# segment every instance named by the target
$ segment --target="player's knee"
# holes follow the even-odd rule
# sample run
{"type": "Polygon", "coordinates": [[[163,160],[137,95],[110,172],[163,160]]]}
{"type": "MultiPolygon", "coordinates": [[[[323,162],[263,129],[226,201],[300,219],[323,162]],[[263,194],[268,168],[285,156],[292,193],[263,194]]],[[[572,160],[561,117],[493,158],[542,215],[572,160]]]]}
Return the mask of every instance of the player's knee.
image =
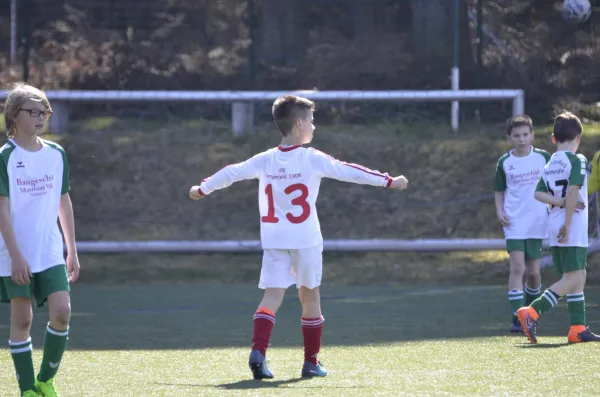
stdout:
{"type": "Polygon", "coordinates": [[[525,273],[525,265],[524,261],[516,260],[511,260],[510,265],[510,275],[514,277],[522,277],[525,273]]]}
{"type": "Polygon", "coordinates": [[[33,316],[32,311],[22,311],[16,313],[12,315],[12,322],[11,326],[16,329],[20,331],[24,331],[29,330],[32,324],[33,316]]]}
{"type": "Polygon", "coordinates": [[[585,285],[587,277],[587,271],[584,269],[580,271],[579,278],[579,282],[582,290],[585,285]]]}
{"type": "Polygon", "coordinates": [[[316,305],[320,304],[320,296],[319,289],[317,288],[310,289],[302,287],[303,288],[302,295],[302,304],[305,305],[316,305]]]}
{"type": "Polygon", "coordinates": [[[69,303],[62,303],[52,308],[51,313],[51,317],[50,319],[53,324],[62,328],[68,326],[70,318],[71,313],[71,309],[69,303]]]}
{"type": "Polygon", "coordinates": [[[535,269],[527,269],[526,275],[527,279],[527,285],[533,288],[535,288],[540,285],[541,281],[541,274],[539,268],[535,269]]]}
{"type": "Polygon", "coordinates": [[[262,301],[262,305],[266,307],[274,312],[278,310],[279,306],[282,304],[285,294],[285,289],[281,288],[267,288],[264,293],[262,301]]]}

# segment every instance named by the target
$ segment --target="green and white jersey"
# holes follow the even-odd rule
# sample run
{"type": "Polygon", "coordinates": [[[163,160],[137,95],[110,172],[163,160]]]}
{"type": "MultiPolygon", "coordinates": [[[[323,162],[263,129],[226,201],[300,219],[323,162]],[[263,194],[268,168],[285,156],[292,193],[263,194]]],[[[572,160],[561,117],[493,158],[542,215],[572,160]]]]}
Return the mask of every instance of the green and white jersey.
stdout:
{"type": "Polygon", "coordinates": [[[546,205],[536,200],[534,194],[538,181],[550,156],[548,152],[532,147],[529,154],[522,157],[516,157],[511,150],[498,160],[494,182],[494,190],[498,192],[504,191],[504,211],[509,219],[510,224],[504,228],[505,239],[542,239],[547,237],[548,210],[546,205]]]}
{"type": "MultiPolygon", "coordinates": [[[[64,150],[58,144],[42,140],[42,148],[34,153],[19,147],[12,139],[0,148],[0,195],[9,197],[10,215],[18,246],[30,266],[32,272],[37,273],[64,262],[63,239],[58,226],[58,213],[61,196],[70,191],[69,180],[69,167],[64,150]]],[[[0,276],[11,276],[12,262],[3,239],[0,234],[0,276]]]]}
{"type": "MultiPolygon", "coordinates": [[[[558,198],[562,198],[566,197],[568,187],[572,185],[579,185],[579,200],[587,204],[587,159],[583,155],[565,151],[558,151],[552,155],[550,161],[544,169],[544,172],[538,183],[536,191],[547,192],[558,198]]],[[[564,223],[566,211],[564,208],[552,206],[550,212],[548,229],[550,246],[581,247],[588,247],[588,210],[577,210],[573,215],[567,243],[559,243],[557,237],[560,228],[564,223]]]]}

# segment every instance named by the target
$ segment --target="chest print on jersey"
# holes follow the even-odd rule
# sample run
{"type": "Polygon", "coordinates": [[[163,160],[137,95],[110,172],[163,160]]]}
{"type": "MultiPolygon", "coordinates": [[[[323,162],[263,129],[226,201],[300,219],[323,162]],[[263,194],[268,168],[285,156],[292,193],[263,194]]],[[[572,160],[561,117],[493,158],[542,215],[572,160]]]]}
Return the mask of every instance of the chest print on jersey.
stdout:
{"type": "Polygon", "coordinates": [[[35,196],[43,195],[54,188],[54,176],[46,174],[38,177],[28,177],[28,176],[16,178],[16,184],[18,188],[20,193],[35,196]]]}
{"type": "Polygon", "coordinates": [[[509,184],[526,185],[537,183],[542,173],[542,170],[532,170],[522,173],[507,173],[508,179],[509,184]]]}
{"type": "Polygon", "coordinates": [[[266,177],[270,180],[290,180],[292,181],[297,180],[302,178],[302,173],[300,172],[287,172],[285,168],[281,168],[277,170],[277,173],[267,173],[266,177]]]}

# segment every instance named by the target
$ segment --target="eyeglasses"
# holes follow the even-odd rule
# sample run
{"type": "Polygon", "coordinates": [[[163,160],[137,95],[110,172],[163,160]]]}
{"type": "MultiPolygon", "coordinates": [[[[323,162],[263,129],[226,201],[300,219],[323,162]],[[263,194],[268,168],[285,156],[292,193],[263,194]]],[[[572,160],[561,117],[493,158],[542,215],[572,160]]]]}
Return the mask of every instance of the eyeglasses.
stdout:
{"type": "Polygon", "coordinates": [[[49,119],[52,114],[52,110],[46,110],[44,111],[36,109],[28,109],[20,108],[19,111],[25,111],[29,112],[30,116],[36,118],[42,115],[45,119],[49,119]]]}

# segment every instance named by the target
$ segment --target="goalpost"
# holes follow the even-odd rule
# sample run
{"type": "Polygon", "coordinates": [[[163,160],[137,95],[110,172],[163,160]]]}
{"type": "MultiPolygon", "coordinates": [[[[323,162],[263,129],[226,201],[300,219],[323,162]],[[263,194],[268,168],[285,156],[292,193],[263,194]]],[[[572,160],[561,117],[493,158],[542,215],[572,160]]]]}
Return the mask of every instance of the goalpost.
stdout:
{"type": "MultiPolygon", "coordinates": [[[[459,90],[457,79],[452,90],[432,90],[410,91],[393,90],[389,91],[361,91],[357,90],[341,91],[320,91],[312,90],[290,91],[101,91],[70,91],[66,90],[48,91],[46,93],[53,106],[53,116],[50,121],[50,132],[58,134],[69,130],[69,104],[74,103],[136,103],[209,102],[231,102],[231,122],[234,135],[244,135],[254,126],[254,103],[272,101],[283,95],[296,94],[312,100],[321,101],[351,102],[362,101],[397,102],[452,102],[451,125],[453,130],[458,130],[458,102],[497,101],[512,101],[512,115],[524,114],[525,96],[523,89],[497,89],[459,90]]],[[[0,92],[0,100],[6,99],[6,92],[0,92]]]]}

